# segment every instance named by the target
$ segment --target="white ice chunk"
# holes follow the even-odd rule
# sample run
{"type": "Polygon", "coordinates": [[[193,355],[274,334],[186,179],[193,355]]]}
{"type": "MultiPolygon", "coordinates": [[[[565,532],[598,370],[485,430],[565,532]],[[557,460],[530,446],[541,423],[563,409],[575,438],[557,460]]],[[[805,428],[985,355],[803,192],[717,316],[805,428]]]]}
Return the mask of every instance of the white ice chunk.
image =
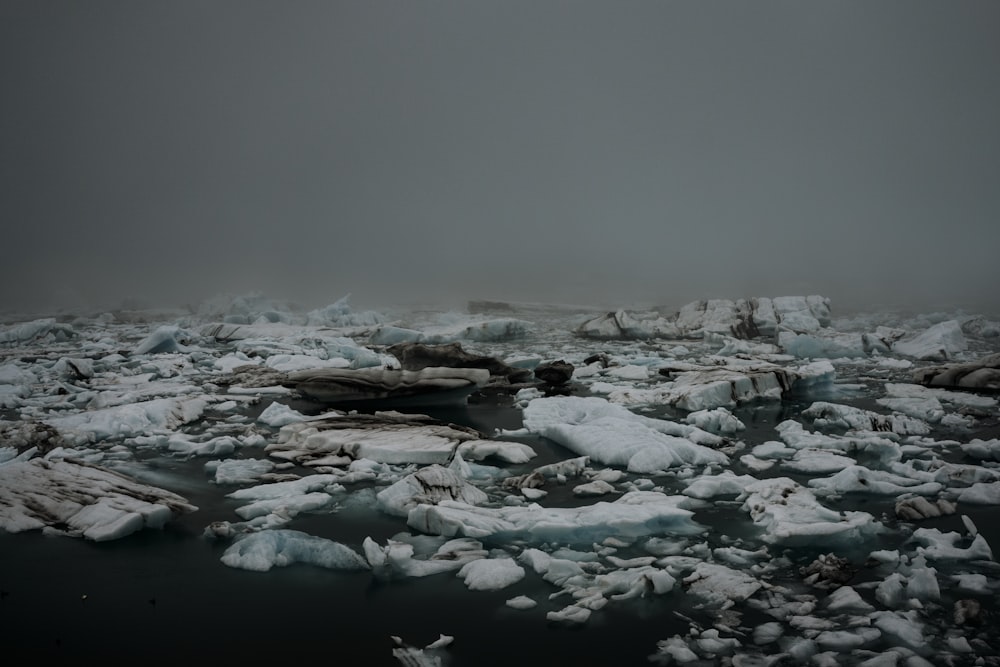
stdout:
{"type": "Polygon", "coordinates": [[[743,500],[743,509],[749,512],[751,519],[765,531],[763,541],[773,544],[811,546],[830,543],[845,544],[858,543],[882,532],[885,528],[868,513],[848,511],[840,512],[829,509],[820,504],[812,493],[789,478],[774,478],[757,481],[748,485],[738,500],[743,500]]]}
{"type": "Polygon", "coordinates": [[[736,603],[747,599],[762,587],[762,583],[744,571],[732,569],[722,565],[710,563],[699,563],[693,572],[682,580],[688,592],[704,600],[708,605],[725,609],[731,607],[736,603]]]}
{"type": "Polygon", "coordinates": [[[728,410],[722,407],[711,410],[703,410],[691,413],[685,417],[685,422],[707,431],[725,436],[732,436],[746,429],[745,425],[728,410]]]}
{"type": "Polygon", "coordinates": [[[778,343],[785,353],[801,358],[854,358],[867,356],[867,349],[864,336],[859,333],[843,333],[820,331],[807,334],[798,334],[791,331],[781,331],[778,335],[778,343]]]}
{"type": "Polygon", "coordinates": [[[967,547],[960,547],[956,545],[964,539],[959,533],[955,532],[944,533],[936,529],[930,528],[920,528],[914,531],[912,538],[921,544],[917,549],[917,553],[930,559],[939,560],[993,560],[992,550],[982,535],[978,533],[967,547]]]}
{"type": "Polygon", "coordinates": [[[864,466],[850,465],[839,472],[827,478],[815,478],[808,481],[809,486],[827,493],[869,493],[883,495],[898,495],[906,493],[921,495],[935,495],[943,490],[943,485],[937,482],[924,482],[884,471],[872,470],[864,466]]]}
{"type": "Polygon", "coordinates": [[[304,415],[281,402],[273,401],[260,414],[257,418],[258,422],[265,424],[274,428],[278,428],[293,423],[300,422],[308,418],[304,415]]]}
{"type": "Polygon", "coordinates": [[[56,429],[67,444],[75,446],[98,441],[117,439],[157,432],[169,432],[181,425],[199,419],[209,403],[205,398],[166,398],[134,403],[58,417],[49,417],[43,421],[56,429]]]}
{"type": "Polygon", "coordinates": [[[525,575],[525,570],[515,562],[513,558],[506,557],[474,560],[466,564],[459,570],[458,575],[466,584],[470,590],[500,590],[521,580],[525,575]]]}
{"type": "Polygon", "coordinates": [[[859,431],[891,432],[900,435],[924,435],[930,433],[930,428],[925,421],[902,415],[885,415],[850,406],[825,402],[815,402],[800,414],[805,417],[813,420],[817,425],[848,428],[859,431]]]}
{"type": "Polygon", "coordinates": [[[722,495],[740,495],[748,485],[754,483],[757,479],[748,475],[736,475],[731,470],[727,470],[718,475],[703,475],[689,480],[687,486],[683,491],[684,495],[700,499],[707,499],[722,495]]]}
{"type": "Polygon", "coordinates": [[[934,325],[919,334],[908,336],[893,343],[891,348],[894,354],[926,360],[939,360],[944,361],[954,358],[957,353],[964,351],[969,347],[958,320],[948,320],[934,325]]]}
{"type": "Polygon", "coordinates": [[[728,463],[728,457],[723,453],[698,444],[678,435],[668,435],[665,431],[684,433],[684,429],[703,440],[700,430],[664,421],[639,416],[599,398],[553,397],[532,400],[524,411],[524,424],[530,431],[551,439],[573,451],[605,464],[626,467],[633,472],[651,472],[681,465],[705,465],[715,463],[728,463]]]}
{"type": "Polygon", "coordinates": [[[923,624],[918,621],[915,613],[884,611],[872,613],[873,624],[884,636],[895,644],[901,645],[916,651],[925,653],[930,650],[923,632],[923,624]]]}
{"type": "Polygon", "coordinates": [[[505,604],[509,607],[520,610],[524,610],[533,608],[538,605],[536,601],[526,596],[521,595],[507,600],[505,604]]]}
{"type": "Polygon", "coordinates": [[[263,475],[270,473],[276,465],[269,460],[257,459],[228,459],[219,461],[212,461],[206,464],[206,469],[213,472],[215,484],[239,484],[254,483],[263,475]]]}
{"type": "Polygon", "coordinates": [[[537,455],[532,447],[523,443],[508,441],[486,440],[473,440],[460,443],[456,452],[467,461],[479,461],[490,457],[494,457],[506,463],[513,464],[519,464],[526,463],[537,455]]]}
{"type": "Polygon", "coordinates": [[[192,338],[192,334],[175,325],[164,325],[159,327],[140,342],[133,351],[134,355],[183,352],[188,352],[188,348],[182,344],[192,338]]]}
{"type": "Polygon", "coordinates": [[[612,535],[635,538],[655,531],[682,534],[698,534],[704,529],[692,520],[693,512],[679,507],[687,499],[649,491],[633,491],[612,502],[600,502],[585,506],[569,508],[545,508],[534,505],[523,507],[484,508],[451,501],[443,501],[436,505],[421,504],[410,511],[407,522],[410,527],[425,533],[452,536],[462,535],[477,538],[491,537],[524,537],[539,541],[579,543],[591,543],[612,535]]]}
{"type": "Polygon", "coordinates": [[[376,496],[378,508],[386,513],[398,516],[406,516],[412,508],[422,503],[436,504],[444,500],[451,500],[473,505],[485,503],[488,499],[487,494],[464,480],[450,469],[437,465],[431,465],[420,469],[379,492],[376,496]]]}
{"type": "Polygon", "coordinates": [[[783,462],[782,467],[796,472],[810,474],[824,474],[839,471],[854,464],[856,459],[824,450],[806,449],[799,449],[791,459],[783,462]]]}
{"type": "Polygon", "coordinates": [[[828,611],[836,613],[867,614],[874,611],[874,607],[865,601],[855,589],[849,586],[841,586],[829,594],[825,600],[825,604],[828,611]]]}
{"type": "Polygon", "coordinates": [[[1000,482],[994,482],[990,483],[976,483],[958,492],[957,501],[961,503],[988,505],[1000,505],[1000,482]]]}
{"type": "Polygon", "coordinates": [[[260,532],[243,535],[226,550],[221,559],[224,564],[230,567],[263,572],[275,567],[283,567],[297,563],[309,564],[331,569],[344,570],[361,570],[370,568],[366,560],[350,547],[337,542],[293,530],[266,530],[260,532]]]}

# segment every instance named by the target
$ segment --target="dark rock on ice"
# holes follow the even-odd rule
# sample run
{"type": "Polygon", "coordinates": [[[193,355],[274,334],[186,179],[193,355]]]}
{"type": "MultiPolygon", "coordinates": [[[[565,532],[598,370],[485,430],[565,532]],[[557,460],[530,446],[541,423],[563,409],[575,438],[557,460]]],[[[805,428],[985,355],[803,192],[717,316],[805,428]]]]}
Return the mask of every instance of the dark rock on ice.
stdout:
{"type": "Polygon", "coordinates": [[[895,513],[898,518],[909,521],[914,521],[954,514],[956,510],[955,504],[943,498],[933,502],[922,496],[915,496],[907,498],[898,499],[895,505],[895,513]]]}
{"type": "Polygon", "coordinates": [[[215,380],[219,385],[237,385],[245,387],[262,387],[283,386],[287,379],[287,373],[265,366],[248,364],[234,368],[228,376],[215,380]]]}
{"type": "Polygon", "coordinates": [[[387,347],[386,351],[398,359],[404,370],[417,371],[430,367],[467,368],[487,369],[491,376],[505,378],[512,383],[527,382],[531,377],[531,370],[513,367],[493,357],[473,354],[464,350],[459,342],[434,345],[420,343],[404,342],[387,347]]]}
{"type": "Polygon", "coordinates": [[[573,365],[560,359],[561,360],[541,364],[533,370],[536,378],[549,385],[566,385],[572,378],[574,369],[573,365]]]}
{"type": "Polygon", "coordinates": [[[293,389],[313,400],[329,404],[352,403],[366,401],[384,401],[414,405],[427,405],[464,403],[472,392],[486,384],[489,379],[489,371],[484,369],[472,369],[429,367],[418,371],[371,368],[356,369],[322,368],[288,373],[283,385],[293,389]]]}
{"type": "Polygon", "coordinates": [[[913,372],[913,381],[926,386],[973,390],[983,390],[991,392],[1000,392],[1000,352],[982,358],[973,362],[941,365],[919,369],[913,372]]]}
{"type": "Polygon", "coordinates": [[[980,602],[974,599],[964,599],[955,601],[953,609],[953,619],[956,625],[962,625],[971,624],[978,625],[982,622],[980,602]]]}
{"type": "Polygon", "coordinates": [[[807,566],[800,568],[800,573],[804,578],[805,582],[815,587],[828,590],[838,588],[851,580],[855,573],[849,561],[845,558],[839,557],[832,553],[820,555],[820,556],[807,566]]]}

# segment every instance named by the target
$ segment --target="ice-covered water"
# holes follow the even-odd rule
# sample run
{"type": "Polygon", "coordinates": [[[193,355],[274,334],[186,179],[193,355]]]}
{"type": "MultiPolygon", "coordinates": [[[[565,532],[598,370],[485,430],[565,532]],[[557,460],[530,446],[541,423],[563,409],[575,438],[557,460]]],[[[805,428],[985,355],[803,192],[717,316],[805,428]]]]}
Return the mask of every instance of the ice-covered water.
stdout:
{"type": "MultiPolygon", "coordinates": [[[[45,529],[0,533],[0,624],[8,651],[35,656],[200,657],[230,661],[364,655],[366,664],[398,664],[391,635],[419,648],[446,634],[455,641],[433,653],[455,664],[686,664],[763,664],[772,659],[821,664],[981,664],[998,662],[996,562],[1000,413],[993,393],[922,388],[912,381],[915,368],[977,359],[1000,349],[992,319],[962,314],[872,315],[830,320],[821,301],[779,301],[795,339],[789,353],[777,332],[749,340],[727,335],[723,325],[739,306],[687,310],[677,321],[653,312],[629,314],[630,337],[584,335],[596,314],[569,308],[522,306],[494,316],[435,312],[353,313],[344,302],[302,316],[271,310],[261,319],[231,311],[160,315],[137,322],[114,316],[10,323],[1,333],[0,516],[8,532],[37,520],[45,529]],[[570,384],[557,388],[491,382],[462,404],[421,407],[420,414],[478,431],[478,436],[425,434],[414,424],[360,424],[327,436],[308,420],[331,411],[260,374],[321,366],[351,368],[395,363],[380,340],[395,342],[461,342],[465,350],[526,368],[561,359],[576,367],[570,384]],[[136,511],[130,495],[100,504],[104,541],[75,539],[79,493],[62,482],[32,495],[15,481],[23,474],[44,475],[56,461],[82,462],[181,496],[198,510],[178,513],[164,526],[111,522],[136,511]],[[377,494],[420,471],[414,493],[391,513],[377,494]],[[428,451],[446,452],[440,473],[428,463],[428,451]],[[510,442],[531,447],[530,460],[510,442]]],[[[392,403],[359,407],[367,414],[392,403]]]]}

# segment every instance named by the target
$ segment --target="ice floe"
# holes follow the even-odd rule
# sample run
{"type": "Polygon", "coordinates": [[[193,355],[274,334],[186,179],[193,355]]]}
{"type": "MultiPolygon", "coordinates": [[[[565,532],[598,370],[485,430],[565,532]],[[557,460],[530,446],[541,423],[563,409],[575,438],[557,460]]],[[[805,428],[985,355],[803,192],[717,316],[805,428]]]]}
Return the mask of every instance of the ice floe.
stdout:
{"type": "Polygon", "coordinates": [[[95,541],[115,540],[144,528],[159,528],[176,515],[197,510],[181,496],[162,489],[139,483],[109,470],[72,461],[35,458],[23,461],[13,460],[0,465],[0,526],[9,533],[46,528],[95,541]]]}

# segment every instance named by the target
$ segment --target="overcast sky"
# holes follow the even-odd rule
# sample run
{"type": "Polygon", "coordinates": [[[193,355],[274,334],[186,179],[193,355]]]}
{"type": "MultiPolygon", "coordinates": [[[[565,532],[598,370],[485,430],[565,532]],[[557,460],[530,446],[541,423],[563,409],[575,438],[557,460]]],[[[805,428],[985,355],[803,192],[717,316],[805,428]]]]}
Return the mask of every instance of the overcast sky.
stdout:
{"type": "Polygon", "coordinates": [[[217,294],[255,291],[319,306],[351,292],[354,306],[475,298],[614,304],[645,302],[677,305],[700,298],[819,293],[843,304],[928,304],[1000,308],[1000,2],[934,1],[511,1],[136,2],[3,0],[0,6],[0,203],[3,219],[0,306],[25,309],[69,302],[111,304],[126,297],[154,303],[190,303],[217,294]]]}

